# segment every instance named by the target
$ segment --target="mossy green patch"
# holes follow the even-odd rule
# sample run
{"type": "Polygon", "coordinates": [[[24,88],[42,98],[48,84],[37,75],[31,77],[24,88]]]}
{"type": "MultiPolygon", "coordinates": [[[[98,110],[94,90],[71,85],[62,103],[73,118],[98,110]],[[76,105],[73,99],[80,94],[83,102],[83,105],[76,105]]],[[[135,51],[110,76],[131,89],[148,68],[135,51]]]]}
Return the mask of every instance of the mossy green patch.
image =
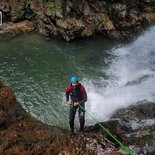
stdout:
{"type": "Polygon", "coordinates": [[[46,10],[45,11],[47,15],[55,17],[53,16],[55,16],[58,9],[54,1],[50,1],[45,4],[45,8],[46,10]]]}
{"type": "Polygon", "coordinates": [[[155,13],[147,13],[143,15],[145,16],[144,17],[148,20],[152,22],[155,22],[155,13]]]}

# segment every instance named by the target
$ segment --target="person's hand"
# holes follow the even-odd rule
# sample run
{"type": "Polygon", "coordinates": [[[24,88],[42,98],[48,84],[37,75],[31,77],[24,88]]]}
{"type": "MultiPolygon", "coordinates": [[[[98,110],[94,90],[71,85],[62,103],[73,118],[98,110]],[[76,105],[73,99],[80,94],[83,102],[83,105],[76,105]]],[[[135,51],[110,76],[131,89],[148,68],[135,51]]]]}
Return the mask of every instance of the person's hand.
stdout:
{"type": "Polygon", "coordinates": [[[69,101],[67,101],[67,105],[70,106],[71,102],[69,101]]]}
{"type": "Polygon", "coordinates": [[[77,106],[78,104],[78,102],[74,102],[74,106],[77,106]]]}

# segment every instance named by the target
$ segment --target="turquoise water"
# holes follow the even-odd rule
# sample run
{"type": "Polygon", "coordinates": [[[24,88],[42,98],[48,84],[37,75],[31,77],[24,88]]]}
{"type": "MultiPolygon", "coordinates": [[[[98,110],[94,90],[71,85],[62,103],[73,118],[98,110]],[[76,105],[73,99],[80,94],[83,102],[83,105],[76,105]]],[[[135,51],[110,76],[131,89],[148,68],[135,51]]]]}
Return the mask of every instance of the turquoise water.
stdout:
{"type": "Polygon", "coordinates": [[[88,79],[92,81],[94,85],[99,86],[103,84],[99,82],[101,78],[108,79],[109,77],[106,71],[115,56],[109,52],[116,44],[109,40],[101,37],[92,39],[84,40],[78,40],[70,43],[60,40],[46,40],[42,37],[35,34],[30,35],[26,35],[10,39],[0,39],[0,80],[7,84],[11,86],[16,93],[17,98],[21,103],[24,108],[33,116],[49,124],[63,126],[68,126],[68,109],[65,105],[65,99],[64,95],[65,87],[69,84],[69,80],[70,76],[74,74],[78,75],[81,81],[85,81],[88,79]]]}

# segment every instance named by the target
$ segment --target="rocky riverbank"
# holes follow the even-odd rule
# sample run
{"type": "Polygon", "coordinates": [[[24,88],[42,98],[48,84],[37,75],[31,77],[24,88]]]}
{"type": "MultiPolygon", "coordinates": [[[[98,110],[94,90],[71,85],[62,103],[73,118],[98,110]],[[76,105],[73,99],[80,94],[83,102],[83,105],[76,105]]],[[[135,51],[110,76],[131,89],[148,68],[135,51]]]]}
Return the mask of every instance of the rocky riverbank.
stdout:
{"type": "MultiPolygon", "coordinates": [[[[69,132],[65,129],[60,128],[55,126],[51,126],[44,123],[32,117],[22,108],[20,104],[16,99],[14,92],[7,86],[0,82],[0,154],[3,155],[33,155],[33,154],[37,155],[41,154],[52,155],[93,155],[99,155],[103,154],[110,155],[116,154],[124,155],[126,154],[114,140],[103,131],[100,128],[97,124],[85,128],[86,133],[85,137],[79,134],[76,135],[75,138],[69,138],[68,135],[69,132]]],[[[110,132],[114,134],[124,145],[130,147],[137,154],[142,154],[153,155],[155,152],[155,114],[155,103],[153,103],[144,101],[132,106],[120,110],[115,113],[110,121],[102,123],[104,126],[108,128],[110,132]]]]}
{"type": "Polygon", "coordinates": [[[132,145],[134,149],[137,154],[144,154],[151,155],[155,154],[155,103],[153,103],[146,101],[142,101],[137,103],[136,104],[127,108],[124,108],[118,111],[113,115],[112,119],[116,120],[120,122],[121,126],[118,126],[118,129],[122,131],[120,132],[126,135],[128,140],[128,144],[132,145]]]}
{"type": "Polygon", "coordinates": [[[49,38],[63,38],[68,41],[77,38],[81,38],[88,37],[92,36],[96,34],[101,34],[107,37],[117,40],[122,40],[131,38],[135,33],[140,32],[150,23],[155,21],[155,0],[131,0],[130,2],[126,0],[99,0],[95,1],[89,0],[41,0],[30,0],[26,1],[22,0],[0,0],[0,10],[3,15],[3,26],[0,26],[0,35],[11,34],[19,34],[24,32],[28,32],[36,30],[40,33],[49,38]],[[24,28],[20,27],[22,24],[24,28]],[[17,25],[20,25],[19,28],[17,25]],[[10,24],[12,25],[10,28],[10,24]]]}
{"type": "Polygon", "coordinates": [[[92,129],[92,127],[87,129],[86,137],[82,137],[79,133],[75,138],[69,138],[68,136],[69,134],[67,130],[45,124],[42,122],[32,117],[22,108],[20,104],[16,99],[14,92],[7,86],[0,82],[0,154],[3,155],[37,155],[41,154],[52,155],[56,154],[63,155],[63,154],[68,155],[76,155],[78,154],[83,155],[112,154],[118,151],[119,147],[113,142],[107,138],[105,133],[99,130],[92,129]]]}

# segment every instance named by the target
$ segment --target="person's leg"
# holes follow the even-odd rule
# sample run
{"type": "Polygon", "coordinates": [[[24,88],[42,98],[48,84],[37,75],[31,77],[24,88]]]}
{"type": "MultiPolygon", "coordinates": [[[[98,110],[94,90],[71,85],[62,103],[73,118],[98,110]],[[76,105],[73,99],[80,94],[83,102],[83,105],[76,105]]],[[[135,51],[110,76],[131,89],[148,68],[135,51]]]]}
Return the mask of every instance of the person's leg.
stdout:
{"type": "Polygon", "coordinates": [[[74,134],[74,122],[76,111],[77,108],[75,106],[71,105],[70,106],[70,110],[69,117],[69,121],[71,132],[71,134],[74,134]]]}
{"type": "MultiPolygon", "coordinates": [[[[85,111],[81,108],[79,107],[78,113],[79,115],[80,128],[80,132],[84,132],[85,116],[85,111]]],[[[84,103],[80,103],[80,104],[85,110],[85,104],[84,103]]]]}

